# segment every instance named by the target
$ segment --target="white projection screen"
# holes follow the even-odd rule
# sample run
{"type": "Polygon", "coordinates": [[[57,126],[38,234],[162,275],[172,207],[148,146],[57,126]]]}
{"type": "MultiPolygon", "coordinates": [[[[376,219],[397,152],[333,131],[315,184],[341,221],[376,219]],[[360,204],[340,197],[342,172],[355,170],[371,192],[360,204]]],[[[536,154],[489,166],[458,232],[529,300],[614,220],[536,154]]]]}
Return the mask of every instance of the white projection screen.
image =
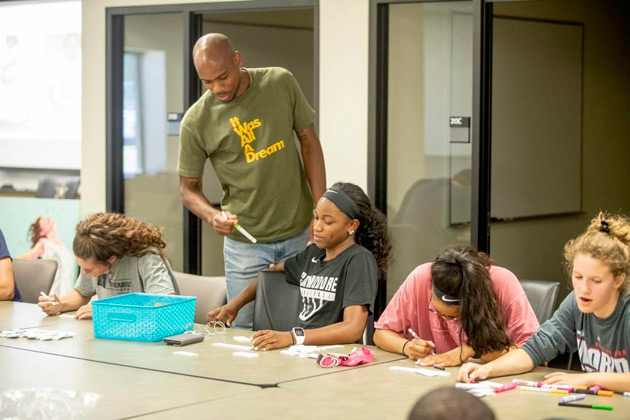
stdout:
{"type": "Polygon", "coordinates": [[[15,168],[79,169],[81,150],[81,1],[48,2],[0,2],[0,167],[15,168]]]}

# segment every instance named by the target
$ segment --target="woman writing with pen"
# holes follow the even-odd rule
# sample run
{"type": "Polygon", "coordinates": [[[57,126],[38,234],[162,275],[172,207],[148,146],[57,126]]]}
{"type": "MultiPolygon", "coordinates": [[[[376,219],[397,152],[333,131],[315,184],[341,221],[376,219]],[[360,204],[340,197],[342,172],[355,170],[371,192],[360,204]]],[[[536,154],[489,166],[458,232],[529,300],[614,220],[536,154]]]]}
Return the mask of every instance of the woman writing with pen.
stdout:
{"type": "Polygon", "coordinates": [[[80,319],[92,319],[91,298],[95,295],[100,299],[134,292],[160,294],[178,294],[179,290],[172,270],[163,252],[166,245],[161,229],[156,226],[122,214],[112,213],[96,213],[86,218],[77,225],[73,248],[77,263],[81,268],[81,273],[74,288],[68,293],[60,296],[53,292],[48,296],[44,294],[39,298],[38,306],[49,315],[55,315],[61,312],[76,311],[75,318],[80,319]]]}
{"type": "Polygon", "coordinates": [[[491,360],[505,353],[509,348],[522,344],[535,332],[539,325],[534,313],[518,280],[510,271],[494,265],[488,256],[469,247],[453,246],[443,250],[433,262],[421,265],[412,272],[396,293],[375,326],[374,342],[380,348],[420,360],[424,365],[458,366],[470,358],[480,358],[484,360],[491,360]]]}

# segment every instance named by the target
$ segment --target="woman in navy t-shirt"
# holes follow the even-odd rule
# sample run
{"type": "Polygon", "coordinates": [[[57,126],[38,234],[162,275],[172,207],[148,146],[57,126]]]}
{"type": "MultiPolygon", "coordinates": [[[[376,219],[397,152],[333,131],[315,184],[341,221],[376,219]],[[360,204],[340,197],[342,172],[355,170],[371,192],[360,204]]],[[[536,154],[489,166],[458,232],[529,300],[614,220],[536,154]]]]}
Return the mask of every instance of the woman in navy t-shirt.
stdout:
{"type": "Polygon", "coordinates": [[[1,228],[0,231],[0,300],[22,302],[22,298],[15,282],[13,272],[12,259],[7,246],[1,228]]]}

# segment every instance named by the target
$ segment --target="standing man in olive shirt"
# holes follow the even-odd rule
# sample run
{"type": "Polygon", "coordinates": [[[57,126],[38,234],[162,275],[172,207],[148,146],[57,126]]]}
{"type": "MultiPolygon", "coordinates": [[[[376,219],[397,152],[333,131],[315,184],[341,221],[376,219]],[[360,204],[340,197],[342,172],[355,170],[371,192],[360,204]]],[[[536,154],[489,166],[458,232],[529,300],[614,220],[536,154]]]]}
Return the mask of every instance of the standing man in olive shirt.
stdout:
{"type": "MultiPolygon", "coordinates": [[[[325,170],[322,149],[313,123],[314,113],[292,74],[283,68],[266,68],[248,69],[241,67],[241,53],[233,51],[229,38],[221,34],[206,34],[194,45],[193,58],[198,75],[208,90],[186,113],[181,123],[178,172],[180,176],[180,190],[184,204],[201,219],[212,225],[217,234],[224,235],[224,254],[228,301],[237,295],[271,263],[277,263],[294,255],[306,247],[314,204],[325,190],[325,170]],[[220,209],[213,208],[202,192],[202,175],[206,159],[210,159],[222,186],[223,194],[220,209]],[[259,241],[253,244],[234,228],[237,222],[259,241]],[[300,152],[293,138],[294,130],[299,140],[300,152]],[[303,167],[299,156],[301,151],[303,167]]],[[[238,328],[252,328],[253,305],[248,303],[231,325],[238,328]]]]}

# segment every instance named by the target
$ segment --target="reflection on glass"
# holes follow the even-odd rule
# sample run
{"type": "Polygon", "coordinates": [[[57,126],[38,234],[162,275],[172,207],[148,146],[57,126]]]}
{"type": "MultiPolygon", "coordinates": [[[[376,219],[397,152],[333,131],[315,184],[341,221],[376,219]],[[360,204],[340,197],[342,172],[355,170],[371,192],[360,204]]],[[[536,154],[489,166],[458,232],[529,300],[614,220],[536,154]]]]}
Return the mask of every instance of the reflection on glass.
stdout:
{"type": "Polygon", "coordinates": [[[183,112],[183,28],[181,14],[130,15],[125,17],[125,34],[123,72],[124,77],[123,94],[123,159],[125,212],[144,221],[163,227],[167,243],[166,253],[170,258],[174,270],[183,272],[183,209],[179,192],[177,170],[178,136],[168,136],[167,112],[183,112]]]}
{"type": "Polygon", "coordinates": [[[452,129],[451,116],[470,117],[472,112],[472,2],[447,2],[433,4],[423,3],[390,5],[389,14],[388,146],[387,209],[395,253],[395,260],[388,274],[387,297],[388,302],[409,273],[420,264],[431,261],[448,244],[470,244],[471,172],[471,143],[461,140],[468,138],[465,128],[452,129]]]}

